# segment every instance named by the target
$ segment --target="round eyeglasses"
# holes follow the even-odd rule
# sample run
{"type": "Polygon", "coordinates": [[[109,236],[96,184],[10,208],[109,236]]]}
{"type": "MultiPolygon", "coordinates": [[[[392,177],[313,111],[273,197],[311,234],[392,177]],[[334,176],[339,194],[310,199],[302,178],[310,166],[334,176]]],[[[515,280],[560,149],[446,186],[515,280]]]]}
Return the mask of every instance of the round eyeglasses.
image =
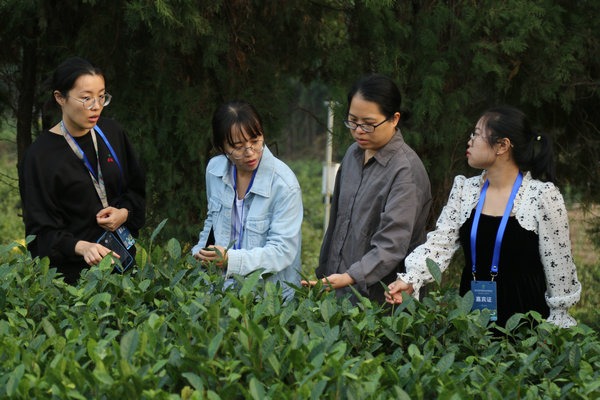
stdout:
{"type": "Polygon", "coordinates": [[[247,151],[250,150],[255,153],[259,153],[263,151],[264,147],[264,141],[260,140],[247,147],[243,146],[238,147],[234,148],[231,152],[225,154],[237,160],[242,159],[247,151]]]}
{"type": "Polygon", "coordinates": [[[352,130],[356,130],[359,126],[365,133],[370,133],[374,132],[375,128],[376,128],[389,120],[389,118],[386,118],[385,120],[379,123],[374,125],[372,124],[359,124],[353,121],[348,120],[344,120],[343,122],[346,127],[352,130]]]}
{"type": "Polygon", "coordinates": [[[92,109],[97,102],[102,107],[106,107],[110,103],[112,99],[112,95],[108,93],[104,93],[104,94],[97,97],[85,97],[81,99],[73,97],[72,98],[78,102],[82,103],[83,107],[88,110],[92,109]]]}

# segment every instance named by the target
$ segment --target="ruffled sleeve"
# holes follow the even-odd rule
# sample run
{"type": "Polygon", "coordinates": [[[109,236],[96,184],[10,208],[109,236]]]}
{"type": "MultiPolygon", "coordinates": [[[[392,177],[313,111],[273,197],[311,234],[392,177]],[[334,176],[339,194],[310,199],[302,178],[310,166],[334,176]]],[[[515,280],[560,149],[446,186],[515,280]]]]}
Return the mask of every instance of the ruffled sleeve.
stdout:
{"type": "Polygon", "coordinates": [[[568,309],[579,301],[581,293],[581,285],[578,280],[576,268],[572,256],[569,234],[568,215],[562,196],[557,188],[553,184],[547,183],[537,193],[539,200],[537,214],[538,221],[539,249],[547,283],[547,289],[545,297],[550,310],[548,321],[562,327],[568,327],[576,325],[575,319],[569,315],[568,309]]]}
{"type": "Polygon", "coordinates": [[[473,192],[477,194],[477,190],[472,190],[470,183],[477,181],[469,180],[463,176],[457,176],[454,181],[448,201],[436,223],[436,229],[428,234],[426,242],[417,248],[405,258],[406,273],[399,273],[398,278],[412,285],[414,289],[413,296],[418,297],[419,291],[423,284],[434,281],[428,269],[426,260],[429,258],[438,264],[442,272],[447,268],[456,250],[460,247],[459,238],[459,228],[464,222],[468,215],[462,205],[463,199],[467,200],[467,209],[473,200],[473,192]]]}

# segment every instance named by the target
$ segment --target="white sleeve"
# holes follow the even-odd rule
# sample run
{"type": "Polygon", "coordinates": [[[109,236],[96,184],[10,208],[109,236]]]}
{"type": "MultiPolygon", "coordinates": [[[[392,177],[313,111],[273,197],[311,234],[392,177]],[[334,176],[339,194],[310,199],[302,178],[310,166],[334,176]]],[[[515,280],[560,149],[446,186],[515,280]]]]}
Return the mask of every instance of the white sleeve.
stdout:
{"type": "Polygon", "coordinates": [[[456,250],[460,247],[459,240],[459,229],[464,222],[461,213],[461,204],[464,200],[464,194],[466,177],[462,176],[457,176],[454,181],[452,189],[447,202],[440,215],[437,221],[435,230],[428,234],[426,242],[417,248],[405,258],[406,273],[399,273],[397,277],[407,283],[412,284],[414,291],[413,296],[418,297],[419,291],[423,284],[434,281],[428,269],[426,260],[429,258],[438,264],[442,272],[446,270],[456,250]]]}
{"type": "Polygon", "coordinates": [[[539,247],[540,254],[544,269],[547,286],[545,297],[550,310],[548,321],[563,328],[576,325],[575,319],[569,315],[568,309],[579,301],[581,293],[581,285],[578,280],[576,268],[572,257],[569,233],[568,214],[562,196],[557,188],[553,185],[549,185],[539,193],[538,221],[539,247]]]}

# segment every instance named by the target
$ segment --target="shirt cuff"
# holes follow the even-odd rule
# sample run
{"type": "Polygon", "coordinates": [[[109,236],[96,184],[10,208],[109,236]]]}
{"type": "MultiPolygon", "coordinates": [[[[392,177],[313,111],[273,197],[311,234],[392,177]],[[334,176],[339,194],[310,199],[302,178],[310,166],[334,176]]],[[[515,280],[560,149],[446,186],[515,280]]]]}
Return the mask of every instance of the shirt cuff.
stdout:
{"type": "Polygon", "coordinates": [[[242,255],[239,250],[227,250],[227,261],[226,278],[230,278],[233,275],[241,275],[242,255]]]}
{"type": "Polygon", "coordinates": [[[562,328],[567,328],[572,327],[577,325],[577,321],[570,315],[569,316],[568,310],[564,309],[551,309],[547,321],[562,328]]]}
{"type": "Polygon", "coordinates": [[[397,275],[397,279],[401,279],[403,281],[408,284],[411,284],[413,288],[412,296],[417,299],[419,299],[419,294],[420,290],[423,285],[423,280],[414,276],[410,273],[398,273],[397,275]]]}

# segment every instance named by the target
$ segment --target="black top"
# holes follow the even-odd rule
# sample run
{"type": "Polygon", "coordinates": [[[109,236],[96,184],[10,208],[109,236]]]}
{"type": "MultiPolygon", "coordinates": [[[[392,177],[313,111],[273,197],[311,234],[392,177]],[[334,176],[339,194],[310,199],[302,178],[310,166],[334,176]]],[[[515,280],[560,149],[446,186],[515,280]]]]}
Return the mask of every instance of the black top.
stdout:
{"type": "MultiPolygon", "coordinates": [[[[521,227],[515,217],[511,216],[508,220],[501,248],[498,270],[498,274],[495,279],[497,288],[498,324],[504,326],[509,317],[516,313],[523,313],[533,310],[538,312],[546,319],[549,314],[549,309],[545,300],[546,284],[544,271],[539,252],[538,235],[521,227]]],[[[476,241],[477,261],[476,276],[477,280],[487,281],[491,280],[490,271],[497,231],[502,217],[481,214],[476,241]]],[[[474,210],[460,229],[460,241],[465,255],[465,264],[461,278],[460,294],[463,295],[469,291],[473,279],[471,258],[470,235],[474,214],[474,210]]]]}
{"type": "MultiPolygon", "coordinates": [[[[74,282],[78,277],[81,269],[88,267],[83,258],[75,254],[75,245],[79,239],[95,243],[104,231],[96,222],[96,214],[103,208],[88,171],[83,163],[75,154],[63,136],[45,130],[27,150],[23,161],[19,169],[19,180],[26,235],[36,235],[36,239],[28,245],[32,256],[49,256],[51,265],[63,273],[67,282],[74,282]]],[[[98,152],[109,205],[118,208],[127,208],[129,212],[128,220],[125,224],[135,237],[145,222],[145,179],[129,141],[120,126],[110,119],[102,118],[97,122],[116,153],[123,170],[123,175],[101,137],[97,134],[98,152]]],[[[76,139],[96,172],[97,166],[96,157],[90,133],[76,139]]]]}

